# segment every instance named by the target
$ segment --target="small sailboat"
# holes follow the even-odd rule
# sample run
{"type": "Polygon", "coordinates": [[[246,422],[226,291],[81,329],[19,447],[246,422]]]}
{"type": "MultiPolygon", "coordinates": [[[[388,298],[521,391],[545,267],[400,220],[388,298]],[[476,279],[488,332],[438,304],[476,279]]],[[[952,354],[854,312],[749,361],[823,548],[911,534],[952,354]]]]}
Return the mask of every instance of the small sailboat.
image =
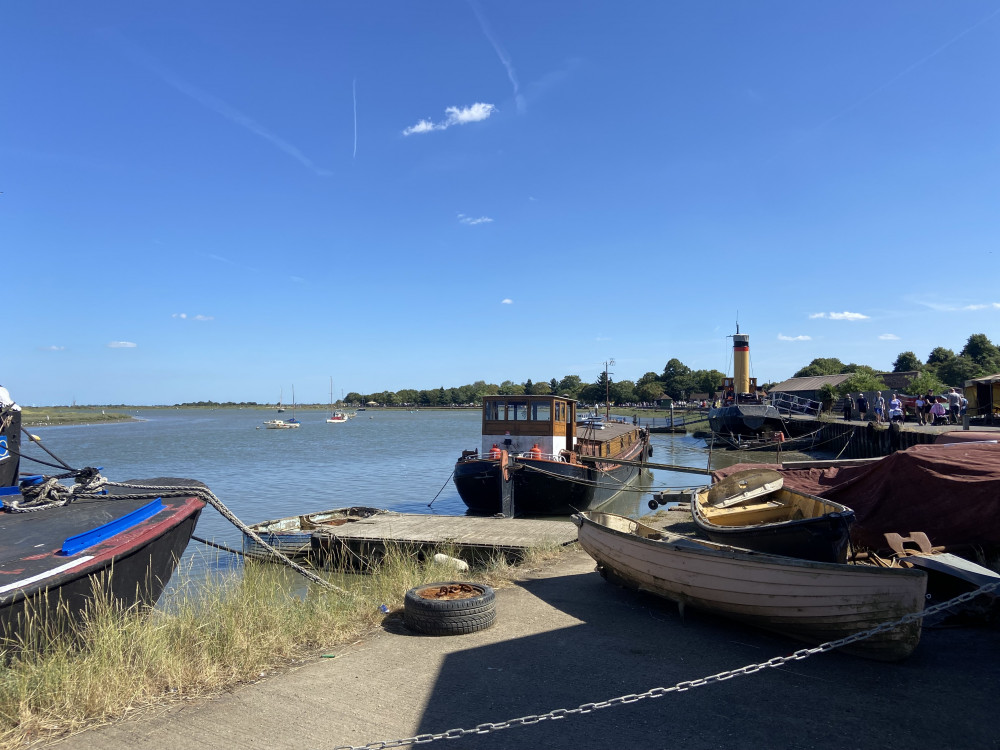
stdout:
{"type": "Polygon", "coordinates": [[[283,413],[285,410],[282,403],[283,401],[283,387],[279,394],[279,398],[276,411],[279,413],[283,413]]]}
{"type": "Polygon", "coordinates": [[[290,419],[286,420],[286,424],[293,425],[297,427],[300,423],[295,416],[295,399],[294,384],[292,387],[292,415],[290,419]]]}
{"type": "Polygon", "coordinates": [[[330,415],[326,420],[327,423],[342,423],[348,421],[348,417],[343,411],[333,409],[333,388],[332,375],[330,381],[330,415]]]}

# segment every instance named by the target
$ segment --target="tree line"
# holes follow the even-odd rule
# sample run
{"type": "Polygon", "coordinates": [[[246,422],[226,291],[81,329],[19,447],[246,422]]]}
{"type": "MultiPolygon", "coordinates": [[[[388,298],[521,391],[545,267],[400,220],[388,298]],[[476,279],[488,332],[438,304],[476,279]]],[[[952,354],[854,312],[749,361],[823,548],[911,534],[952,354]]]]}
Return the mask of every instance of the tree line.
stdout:
{"type": "Polygon", "coordinates": [[[590,403],[604,402],[606,398],[615,405],[656,402],[666,397],[676,400],[688,399],[695,393],[707,393],[712,399],[721,388],[725,375],[717,370],[692,370],[674,357],[667,362],[662,373],[648,372],[635,381],[626,379],[616,380],[602,371],[593,383],[584,383],[580,376],[572,375],[535,382],[529,379],[520,384],[507,379],[498,385],[480,380],[470,384],[456,387],[425,390],[407,389],[369,393],[349,392],[343,399],[348,404],[362,405],[372,402],[387,406],[442,406],[479,404],[484,396],[492,395],[555,394],[590,403]]]}
{"type": "MultiPolygon", "coordinates": [[[[924,362],[912,351],[901,352],[895,359],[892,372],[917,372],[906,389],[910,396],[930,390],[940,394],[950,386],[961,387],[968,380],[1000,372],[1000,347],[993,344],[984,333],[971,334],[963,348],[957,355],[953,350],[941,346],[935,347],[924,362]]],[[[821,388],[825,399],[863,391],[889,390],[874,368],[854,363],[843,364],[838,358],[818,358],[795,373],[792,377],[802,377],[851,373],[851,377],[835,388],[827,385],[821,388]]]]}

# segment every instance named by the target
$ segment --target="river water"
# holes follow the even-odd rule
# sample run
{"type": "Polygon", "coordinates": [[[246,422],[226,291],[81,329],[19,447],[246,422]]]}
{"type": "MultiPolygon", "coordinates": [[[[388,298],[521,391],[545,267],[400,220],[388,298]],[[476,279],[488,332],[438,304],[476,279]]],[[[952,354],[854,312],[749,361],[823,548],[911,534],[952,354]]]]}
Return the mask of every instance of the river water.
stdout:
{"type": "MultiPolygon", "coordinates": [[[[462,451],[480,446],[480,411],[474,410],[361,411],[347,423],[327,424],[325,411],[298,411],[301,427],[293,430],[266,430],[262,422],[276,417],[274,410],[252,409],[185,410],[179,408],[130,411],[139,422],[30,428],[49,450],[74,467],[101,466],[103,475],[113,482],[167,476],[192,478],[204,482],[245,524],[352,505],[379,507],[399,512],[459,515],[467,512],[451,481],[451,472],[462,451]]],[[[663,470],[644,471],[636,487],[643,492],[624,492],[602,509],[635,517],[647,513],[651,493],[665,489],[696,486],[709,482],[706,476],[663,470]]],[[[706,468],[710,456],[703,440],[688,435],[652,434],[653,462],[706,468]]],[[[208,506],[201,516],[195,535],[240,549],[241,533],[208,506]]],[[[774,453],[744,454],[716,449],[711,455],[712,469],[742,461],[768,462],[774,453]]],[[[188,547],[193,568],[218,565],[218,552],[198,561],[207,548],[194,542],[188,547]]],[[[21,445],[26,455],[52,460],[26,440],[21,445]]],[[[23,459],[21,472],[54,473],[23,459]]]]}

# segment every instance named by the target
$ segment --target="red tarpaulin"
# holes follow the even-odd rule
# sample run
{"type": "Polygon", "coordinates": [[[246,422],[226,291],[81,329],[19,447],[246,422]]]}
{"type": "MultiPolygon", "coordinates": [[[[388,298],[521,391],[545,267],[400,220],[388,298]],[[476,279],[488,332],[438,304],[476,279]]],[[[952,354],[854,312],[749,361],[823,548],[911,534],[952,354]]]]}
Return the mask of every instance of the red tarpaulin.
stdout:
{"type": "MultiPolygon", "coordinates": [[[[914,531],[926,532],[933,545],[948,546],[967,544],[1000,545],[1000,445],[986,443],[919,444],[867,465],[819,469],[782,469],[776,465],[765,465],[780,471],[787,488],[830,499],[854,509],[857,521],[851,531],[854,544],[874,549],[886,549],[884,533],[895,532],[905,536],[914,531]]],[[[713,472],[713,482],[740,470],[763,466],[758,464],[739,464],[713,472]]]]}

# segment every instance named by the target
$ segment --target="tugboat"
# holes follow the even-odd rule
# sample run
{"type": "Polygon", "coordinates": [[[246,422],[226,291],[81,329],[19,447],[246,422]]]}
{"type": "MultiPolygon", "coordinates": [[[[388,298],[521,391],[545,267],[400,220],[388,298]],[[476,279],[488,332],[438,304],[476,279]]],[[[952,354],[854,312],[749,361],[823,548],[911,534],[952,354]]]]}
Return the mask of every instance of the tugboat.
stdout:
{"type": "Polygon", "coordinates": [[[710,408],[708,418],[712,432],[724,439],[757,438],[764,432],[784,433],[784,424],[777,408],[765,402],[755,378],[749,376],[749,335],[739,333],[739,327],[737,322],[737,332],[733,336],[733,356],[734,366],[733,377],[724,379],[721,405],[710,408]]]}
{"type": "Polygon", "coordinates": [[[464,503],[474,513],[514,515],[566,515],[598,506],[612,499],[640,474],[642,462],[650,455],[649,430],[626,422],[592,417],[577,422],[577,401],[567,397],[551,395],[500,395],[484,397],[482,417],[482,447],[464,452],[455,466],[454,483],[464,503]]]}

